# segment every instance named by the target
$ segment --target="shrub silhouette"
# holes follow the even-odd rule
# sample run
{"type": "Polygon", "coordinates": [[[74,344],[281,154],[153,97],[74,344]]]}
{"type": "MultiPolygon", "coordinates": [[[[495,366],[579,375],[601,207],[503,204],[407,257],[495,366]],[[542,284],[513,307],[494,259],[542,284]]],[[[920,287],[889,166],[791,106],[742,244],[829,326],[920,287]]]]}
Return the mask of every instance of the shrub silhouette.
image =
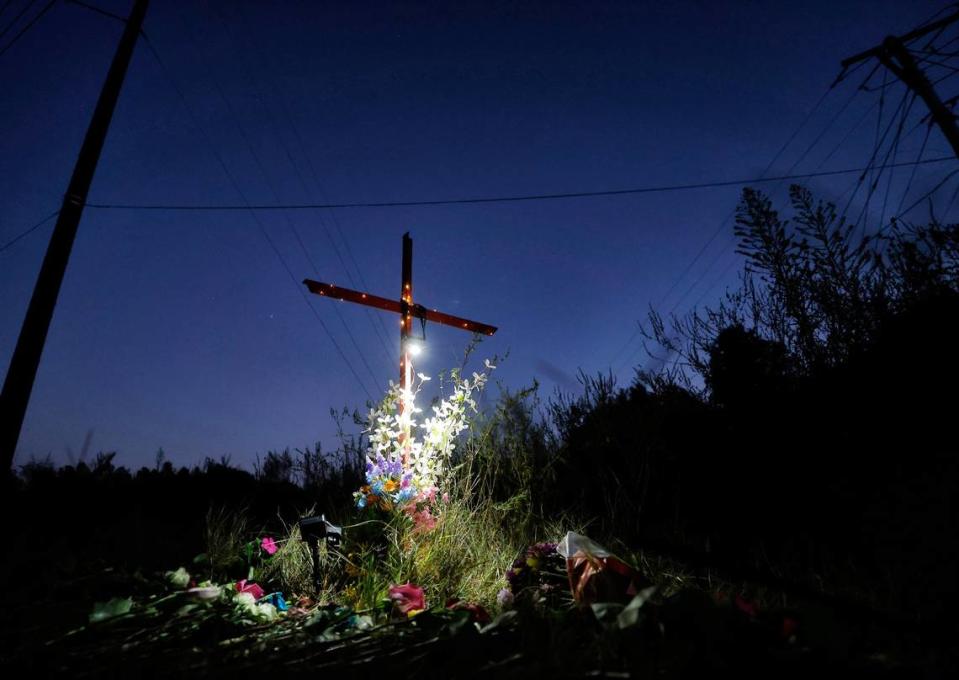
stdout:
{"type": "Polygon", "coordinates": [[[620,391],[603,378],[588,383],[583,398],[553,402],[568,493],[585,513],[602,517],[605,528],[637,543],[664,535],[730,559],[775,565],[776,571],[812,572],[888,591],[890,581],[907,607],[938,608],[956,593],[951,575],[959,565],[954,533],[959,524],[950,494],[959,482],[954,418],[959,367],[954,348],[959,347],[959,227],[934,222],[920,227],[894,223],[877,235],[855,238],[856,227],[800,186],[790,188],[792,219],[784,219],[760,191],[744,190],[735,228],[747,264],[738,289],[728,292],[717,306],[667,320],[651,309],[645,336],[678,358],[673,368],[657,375],[639,373],[634,384],[620,391]]]}

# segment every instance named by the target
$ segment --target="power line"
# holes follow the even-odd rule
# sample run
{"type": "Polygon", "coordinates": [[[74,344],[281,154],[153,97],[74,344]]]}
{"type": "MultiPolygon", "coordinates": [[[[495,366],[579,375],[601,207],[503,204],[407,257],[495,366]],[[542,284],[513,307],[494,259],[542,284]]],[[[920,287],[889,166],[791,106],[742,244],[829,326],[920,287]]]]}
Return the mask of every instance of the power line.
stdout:
{"type": "MultiPolygon", "coordinates": [[[[865,62],[861,62],[848,71],[844,70],[836,80],[826,89],[817,102],[779,149],[762,173],[764,177],[819,109],[830,92],[842,81],[858,69],[865,62]]],[[[846,110],[875,72],[878,66],[870,71],[860,84],[832,116],[824,128],[806,147],[796,160],[789,168],[786,174],[791,175],[799,165],[828,132],[846,110]]],[[[660,300],[659,307],[662,307],[666,300],[728,224],[735,214],[735,207],[720,223],[694,257],[687,265],[660,300]]],[[[677,301],[668,314],[672,314],[696,287],[705,275],[728,251],[735,241],[727,243],[677,301]]],[[[627,342],[615,356],[613,361],[634,342],[641,332],[641,327],[637,327],[627,342]]],[[[636,354],[634,350],[624,362],[617,368],[617,372],[631,362],[636,354]]],[[[781,180],[773,190],[774,193],[781,184],[781,180]]],[[[821,161],[816,171],[826,162],[821,161]]]]}
{"type": "MultiPolygon", "coordinates": [[[[846,134],[836,147],[818,164],[817,169],[822,166],[862,123],[873,109],[879,104],[880,112],[876,124],[876,129],[873,152],[867,165],[855,184],[854,196],[866,178],[867,174],[871,175],[876,168],[876,160],[880,150],[885,144],[886,139],[899,113],[902,112],[902,117],[896,130],[894,141],[891,142],[879,167],[875,178],[870,178],[870,188],[868,196],[861,215],[857,221],[862,220],[864,214],[868,208],[869,202],[876,188],[884,170],[890,169],[890,181],[894,170],[891,168],[900,167],[904,164],[896,162],[894,151],[898,148],[898,144],[902,134],[902,129],[909,111],[916,97],[909,101],[908,106],[904,107],[906,103],[908,91],[903,97],[885,129],[880,135],[883,115],[882,114],[885,95],[885,73],[884,76],[884,85],[880,88],[880,96],[879,101],[873,104],[866,112],[846,134]],[[890,155],[892,155],[892,162],[890,162],[890,155]]],[[[834,115],[832,119],[823,131],[809,146],[791,167],[788,172],[791,173],[799,164],[816,144],[823,138],[828,130],[845,110],[856,95],[857,91],[864,89],[875,72],[875,67],[864,80],[843,107],[834,115]]],[[[713,282],[697,299],[695,306],[720,282],[725,279],[725,277],[736,260],[734,259],[729,262],[722,272],[713,282]]],[[[699,276],[680,298],[670,311],[669,314],[673,314],[684,299],[695,290],[702,276],[699,276]]],[[[713,267],[728,251],[732,244],[730,243],[714,258],[706,268],[703,275],[713,267]]],[[[638,334],[639,330],[637,329],[626,346],[628,346],[638,334]]],[[[730,218],[728,215],[727,218],[720,224],[719,229],[723,228],[730,218]]],[[[920,163],[910,163],[914,173],[920,163]]],[[[630,362],[635,355],[635,351],[630,357],[623,365],[630,362]]],[[[715,233],[707,244],[711,243],[716,234],[715,233]]],[[[884,200],[883,213],[885,213],[885,202],[884,200]]],[[[705,247],[701,250],[700,254],[705,251],[705,247]]],[[[942,185],[941,182],[936,188],[942,185]]],[[[909,208],[911,210],[913,206],[909,208]]]]}
{"type": "MultiPolygon", "coordinates": [[[[252,68],[245,74],[255,90],[256,97],[265,111],[276,136],[282,146],[288,160],[296,175],[303,190],[308,196],[312,193],[289,147],[279,132],[279,126],[273,112],[261,96],[252,68]]],[[[272,79],[266,78],[274,94],[273,99],[280,104],[281,114],[285,115],[299,149],[305,149],[305,145],[289,109],[284,99],[272,79]]],[[[388,366],[392,366],[394,360],[390,354],[387,342],[374,321],[372,311],[364,307],[364,312],[373,329],[382,349],[388,366]]],[[[350,271],[328,227],[321,217],[320,223],[338,260],[343,267],[352,286],[357,288],[350,271]]],[[[235,35],[220,13],[213,9],[214,14],[230,40],[236,45],[235,35]]],[[[308,154],[304,152],[304,156],[310,169],[314,183],[321,196],[325,200],[317,174],[308,154]]],[[[319,271],[294,227],[294,232],[315,273],[319,277],[319,271]]],[[[260,55],[261,66],[264,62],[262,55],[263,50],[238,49],[243,54],[253,53],[260,55]]],[[[364,289],[368,289],[360,272],[360,279],[364,289]]],[[[345,324],[341,315],[337,309],[337,314],[345,324]]],[[[349,249],[349,243],[343,238],[345,244],[349,249]]],[[[383,325],[382,316],[379,323],[383,325]]]]}
{"type": "Polygon", "coordinates": [[[930,121],[927,127],[917,158],[917,165],[914,165],[913,167],[897,208],[897,214],[901,213],[903,206],[916,174],[916,171],[918,167],[918,161],[922,160],[931,132],[933,125],[931,121],[930,121]]]}
{"type": "MultiPolygon", "coordinates": [[[[684,184],[651,186],[625,189],[560,193],[422,200],[315,204],[311,203],[276,204],[150,204],[87,202],[86,207],[97,209],[115,210],[166,211],[237,211],[312,210],[348,208],[358,209],[500,203],[586,198],[670,192],[716,188],[851,174],[867,171],[869,167],[858,167],[808,173],[684,184]]],[[[898,163],[888,167],[901,167],[939,163],[956,159],[955,156],[943,156],[919,161],[898,163]]]]}
{"type": "Polygon", "coordinates": [[[930,197],[952,178],[959,173],[959,169],[955,169],[944,177],[940,182],[936,184],[933,188],[926,192],[909,206],[898,214],[895,219],[898,221],[912,210],[918,205],[930,197]]]}
{"type": "MultiPolygon", "coordinates": [[[[51,0],[42,8],[40,12],[36,15],[0,50],[0,58],[22,37],[44,16],[51,7],[55,4],[56,0],[51,0]]],[[[19,16],[4,30],[4,34],[8,31],[21,15],[17,15],[19,16]]]]}
{"type": "Polygon", "coordinates": [[[2,245],[0,245],[0,252],[3,252],[34,231],[55,217],[59,214],[59,210],[56,210],[41,220],[17,235],[2,245]]]}
{"type": "MultiPolygon", "coordinates": [[[[271,248],[290,278],[293,285],[322,328],[353,376],[357,383],[370,400],[374,400],[345,353],[323,320],[311,304],[298,280],[288,265],[255,211],[248,210],[260,232],[271,248]]],[[[177,94],[194,125],[206,142],[216,160],[231,184],[243,200],[247,200],[238,182],[231,172],[189,104],[183,92],[173,78],[152,42],[144,35],[144,42],[155,59],[168,82],[177,94]]]]}
{"type": "Polygon", "coordinates": [[[816,166],[814,170],[819,170],[822,166],[826,164],[865,121],[878,105],[878,99],[864,111],[862,115],[836,144],[832,149],[816,166]]]}
{"type": "Polygon", "coordinates": [[[84,2],[81,0],[66,0],[68,3],[77,5],[98,14],[118,21],[122,23],[126,23],[126,18],[103,9],[94,5],[84,2]]]}
{"type": "MultiPolygon", "coordinates": [[[[913,94],[908,106],[902,112],[901,117],[897,132],[892,148],[892,162],[895,163],[898,157],[899,147],[902,137],[902,131],[912,107],[916,100],[917,95],[913,94]]],[[[885,220],[889,197],[891,193],[892,184],[895,174],[895,170],[890,170],[888,175],[886,188],[881,209],[879,222],[878,222],[880,230],[884,227],[885,220]]]]}
{"type": "MultiPolygon", "coordinates": [[[[227,109],[228,114],[232,117],[241,138],[248,150],[256,166],[259,170],[275,200],[279,200],[279,193],[275,184],[255,148],[232,104],[219,83],[214,76],[213,81],[214,90],[227,109]]],[[[372,381],[373,387],[377,388],[378,381],[346,320],[338,308],[334,307],[334,311],[344,328],[350,341],[356,350],[372,381]]],[[[282,214],[296,241],[316,274],[320,275],[304,243],[295,224],[288,213],[285,210],[282,214]]],[[[187,29],[195,47],[198,47],[194,34],[187,29]]],[[[272,119],[271,111],[264,106],[267,116],[272,119]]],[[[296,287],[301,288],[298,282],[296,287]]],[[[282,146],[284,140],[280,139],[282,146]]],[[[293,276],[294,281],[298,280],[293,276]]]]}
{"type": "Polygon", "coordinates": [[[2,39],[17,23],[22,17],[38,0],[28,0],[28,2],[7,25],[0,33],[0,39],[2,39]]]}
{"type": "MultiPolygon", "coordinates": [[[[860,220],[863,220],[863,235],[865,235],[866,225],[864,220],[873,195],[877,187],[883,171],[891,165],[888,161],[893,150],[901,135],[904,121],[900,119],[900,124],[896,130],[894,138],[885,154],[882,162],[877,170],[875,166],[877,157],[884,144],[889,133],[901,112],[910,108],[916,97],[909,99],[911,92],[906,88],[897,107],[893,112],[885,129],[880,138],[879,133],[882,121],[882,105],[877,119],[876,138],[873,151],[868,164],[869,170],[860,177],[860,186],[868,173],[870,177],[869,187],[863,207],[855,224],[858,225],[860,220]],[[905,107],[908,100],[910,107],[905,107]],[[872,171],[877,171],[874,177],[872,171]]],[[[842,214],[844,216],[859,189],[858,185],[842,214]]]]}

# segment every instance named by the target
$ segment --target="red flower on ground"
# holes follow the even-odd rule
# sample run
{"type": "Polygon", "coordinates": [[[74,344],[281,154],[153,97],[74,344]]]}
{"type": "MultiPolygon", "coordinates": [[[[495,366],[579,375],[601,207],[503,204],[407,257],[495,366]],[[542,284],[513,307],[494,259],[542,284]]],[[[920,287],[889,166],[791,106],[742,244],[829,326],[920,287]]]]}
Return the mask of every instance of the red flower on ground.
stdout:
{"type": "Polygon", "coordinates": [[[424,591],[420,588],[407,582],[406,584],[391,586],[389,590],[389,598],[394,604],[394,606],[400,613],[408,615],[412,612],[420,611],[426,609],[424,591]]]}
{"type": "Polygon", "coordinates": [[[481,624],[486,624],[490,622],[491,618],[488,612],[479,604],[464,602],[454,598],[447,601],[446,608],[455,611],[461,610],[470,612],[471,617],[471,621],[481,624]]]}

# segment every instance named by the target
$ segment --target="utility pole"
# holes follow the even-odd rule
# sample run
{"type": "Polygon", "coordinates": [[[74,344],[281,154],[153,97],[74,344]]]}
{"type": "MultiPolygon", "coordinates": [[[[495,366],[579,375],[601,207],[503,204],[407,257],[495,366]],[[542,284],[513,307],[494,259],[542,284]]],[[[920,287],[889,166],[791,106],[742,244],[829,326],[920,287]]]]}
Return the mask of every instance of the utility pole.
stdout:
{"type": "Polygon", "coordinates": [[[111,120],[148,6],[148,0],[135,0],[98,100],[61,206],[0,395],[0,452],[6,470],[11,467],[27,407],[62,282],[84,207],[111,120]]]}
{"type": "Polygon", "coordinates": [[[907,42],[943,29],[959,19],[959,12],[955,12],[940,20],[901,36],[888,36],[881,45],[846,59],[841,62],[844,71],[854,64],[867,59],[876,58],[890,71],[925,102],[933,121],[937,124],[951,146],[958,159],[959,157],[959,128],[956,123],[956,117],[948,107],[942,102],[928,78],[906,46],[907,42]]]}
{"type": "MultiPolygon", "coordinates": [[[[400,318],[400,386],[403,393],[412,385],[412,366],[410,341],[412,337],[413,319],[418,318],[424,323],[430,321],[489,336],[494,334],[498,328],[490,325],[451,315],[413,303],[412,288],[412,239],[408,232],[403,235],[402,250],[401,293],[399,301],[378,296],[308,279],[302,281],[312,293],[329,298],[356,303],[399,314],[400,318]]],[[[402,415],[405,407],[405,396],[399,402],[399,414],[402,415]]],[[[409,437],[409,431],[404,434],[404,440],[409,437]]],[[[406,452],[402,462],[406,464],[406,452]]]]}

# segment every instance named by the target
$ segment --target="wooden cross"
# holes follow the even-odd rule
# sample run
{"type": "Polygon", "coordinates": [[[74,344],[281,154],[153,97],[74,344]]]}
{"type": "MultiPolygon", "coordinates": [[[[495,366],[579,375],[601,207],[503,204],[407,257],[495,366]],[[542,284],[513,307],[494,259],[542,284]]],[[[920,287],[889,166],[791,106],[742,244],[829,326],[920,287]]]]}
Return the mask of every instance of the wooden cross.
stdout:
{"type": "MultiPolygon", "coordinates": [[[[307,279],[302,281],[312,293],[335,299],[357,303],[400,314],[400,386],[404,392],[412,384],[412,367],[409,341],[412,337],[413,319],[417,318],[424,322],[430,321],[486,335],[492,335],[497,331],[497,327],[429,309],[413,302],[412,275],[412,240],[407,231],[403,236],[401,296],[399,301],[307,279]]],[[[402,398],[399,406],[402,414],[403,403],[402,398]]]]}

